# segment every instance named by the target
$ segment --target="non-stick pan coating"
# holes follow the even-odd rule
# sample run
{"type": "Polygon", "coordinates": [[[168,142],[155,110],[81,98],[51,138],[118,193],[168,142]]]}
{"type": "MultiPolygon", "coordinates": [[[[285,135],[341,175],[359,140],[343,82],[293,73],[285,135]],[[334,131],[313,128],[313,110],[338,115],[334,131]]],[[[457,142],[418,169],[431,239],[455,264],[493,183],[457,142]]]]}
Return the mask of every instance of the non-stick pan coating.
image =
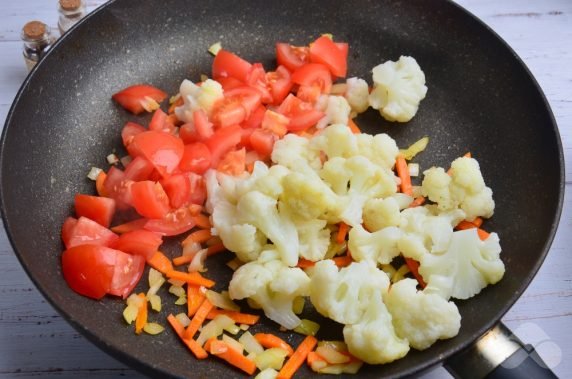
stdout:
{"type": "MultiPolygon", "coordinates": [[[[517,299],[537,271],[552,240],[559,217],[563,193],[563,166],[562,151],[554,119],[536,82],[514,53],[488,28],[454,4],[443,1],[229,1],[156,1],[116,0],[91,16],[62,40],[25,82],[9,115],[2,139],[1,164],[2,211],[9,237],[23,265],[40,290],[72,325],[103,349],[148,374],[199,377],[242,376],[217,359],[197,362],[169,329],[159,336],[137,335],[122,320],[123,300],[107,298],[98,303],[73,293],[62,279],[59,260],[62,248],[59,236],[62,220],[72,212],[74,193],[94,193],[94,184],[85,177],[91,166],[106,167],[105,155],[121,151],[120,130],[124,123],[135,118],[111,102],[112,93],[135,83],[149,83],[175,94],[182,79],[198,80],[201,73],[209,73],[212,60],[206,48],[220,40],[224,47],[251,61],[262,60],[268,69],[274,66],[274,43],[279,40],[304,45],[322,33],[333,33],[336,40],[350,43],[349,73],[371,81],[370,69],[381,62],[407,54],[416,58],[426,74],[428,93],[416,117],[409,124],[388,124],[372,110],[358,119],[361,127],[370,133],[387,132],[404,147],[425,135],[431,138],[428,149],[418,158],[423,170],[433,165],[448,166],[451,161],[469,151],[479,160],[486,182],[493,189],[497,212],[485,228],[499,233],[507,270],[503,280],[470,300],[457,302],[463,318],[459,335],[421,352],[412,351],[407,357],[389,365],[366,367],[360,372],[364,378],[410,374],[434,364],[466,346],[494,324],[517,299]]],[[[208,275],[222,282],[231,275],[224,265],[209,263],[208,275]]],[[[323,323],[321,338],[341,338],[341,328],[332,323],[323,323]]],[[[256,330],[277,330],[276,325],[265,320],[256,330]]],[[[287,338],[296,345],[302,338],[295,334],[287,338]]],[[[166,311],[181,312],[174,306],[168,305],[166,311]]],[[[230,255],[222,255],[218,261],[230,260],[230,255]]],[[[312,373],[303,367],[302,373],[307,376],[312,373]]],[[[152,319],[165,320],[152,313],[152,319]]]]}

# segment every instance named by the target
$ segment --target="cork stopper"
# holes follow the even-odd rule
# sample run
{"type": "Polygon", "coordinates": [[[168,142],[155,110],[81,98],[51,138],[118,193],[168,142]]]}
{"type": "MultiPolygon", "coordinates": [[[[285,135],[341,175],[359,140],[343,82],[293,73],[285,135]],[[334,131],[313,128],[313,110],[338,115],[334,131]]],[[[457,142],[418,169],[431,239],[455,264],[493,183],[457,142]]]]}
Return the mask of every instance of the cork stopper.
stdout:
{"type": "Polygon", "coordinates": [[[67,11],[73,11],[79,9],[81,5],[81,0],[59,0],[60,7],[64,10],[67,11]]]}
{"type": "Polygon", "coordinates": [[[39,21],[31,21],[27,23],[26,23],[23,28],[23,33],[25,37],[32,40],[42,38],[46,32],[46,25],[43,23],[39,21]]]}

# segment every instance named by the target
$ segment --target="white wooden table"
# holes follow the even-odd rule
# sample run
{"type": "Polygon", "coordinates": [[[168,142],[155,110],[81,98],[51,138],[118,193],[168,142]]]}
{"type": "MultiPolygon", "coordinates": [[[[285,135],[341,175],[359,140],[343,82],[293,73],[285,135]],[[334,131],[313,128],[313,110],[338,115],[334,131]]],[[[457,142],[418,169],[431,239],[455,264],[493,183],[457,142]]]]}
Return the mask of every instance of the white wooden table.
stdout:
{"type": "MultiPolygon", "coordinates": [[[[458,0],[458,2],[483,20],[511,45],[537,78],[551,105],[560,129],[567,163],[566,197],[560,227],[547,259],[530,287],[503,320],[526,342],[533,344],[558,375],[563,378],[572,377],[572,347],[572,202],[570,197],[572,186],[570,171],[572,167],[572,0],[458,0]]],[[[30,281],[17,260],[2,228],[0,232],[0,378],[30,378],[39,376],[50,378],[107,378],[111,377],[140,378],[141,375],[105,354],[72,329],[41,296],[30,281]]],[[[39,19],[55,27],[57,22],[56,0],[34,0],[16,1],[0,0],[0,121],[2,126],[11,103],[26,74],[25,66],[21,54],[20,30],[26,21],[39,19]]],[[[450,377],[443,368],[437,368],[424,376],[424,379],[450,377]]],[[[92,9],[105,2],[104,0],[87,0],[88,10],[92,9]]]]}

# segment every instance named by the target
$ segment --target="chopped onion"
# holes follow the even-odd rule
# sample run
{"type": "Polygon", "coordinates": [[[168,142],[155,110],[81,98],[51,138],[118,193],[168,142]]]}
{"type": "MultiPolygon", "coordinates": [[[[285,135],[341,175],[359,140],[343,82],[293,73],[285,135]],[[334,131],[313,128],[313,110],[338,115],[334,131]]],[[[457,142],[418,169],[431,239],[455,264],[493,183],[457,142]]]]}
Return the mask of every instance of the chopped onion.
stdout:
{"type": "Polygon", "coordinates": [[[165,282],[165,279],[162,274],[158,271],[152,268],[151,268],[149,272],[149,279],[148,277],[149,285],[149,289],[147,293],[147,297],[149,297],[156,294],[160,288],[165,282]]]}
{"type": "Polygon", "coordinates": [[[236,271],[239,267],[243,265],[244,263],[239,260],[238,258],[234,258],[226,263],[226,265],[234,271],[236,271]]]}
{"type": "Polygon", "coordinates": [[[175,317],[182,326],[186,328],[189,325],[191,321],[187,314],[185,313],[180,313],[175,316],[175,317]]]}
{"type": "Polygon", "coordinates": [[[235,350],[241,354],[243,354],[244,347],[235,339],[227,335],[223,334],[222,339],[222,341],[226,342],[231,348],[235,350]]]}
{"type": "Polygon", "coordinates": [[[393,282],[395,283],[403,279],[404,279],[405,275],[410,272],[410,271],[407,265],[405,264],[403,264],[397,271],[394,275],[392,279],[393,282]]]}
{"type": "Polygon", "coordinates": [[[300,324],[295,328],[293,330],[298,333],[305,335],[310,335],[315,336],[318,331],[320,327],[321,326],[317,323],[313,321],[306,319],[302,319],[300,324]]]}
{"type": "Polygon", "coordinates": [[[229,327],[224,329],[229,333],[234,335],[238,334],[238,333],[241,329],[238,325],[234,324],[229,327]]]}
{"type": "Polygon", "coordinates": [[[390,264],[384,264],[380,266],[383,272],[384,271],[387,275],[390,280],[391,280],[396,273],[396,269],[390,264]]]}
{"type": "Polygon", "coordinates": [[[185,256],[193,256],[199,251],[203,248],[202,247],[200,243],[193,241],[191,241],[184,244],[183,243],[183,248],[182,255],[185,256]]]}
{"type": "Polygon", "coordinates": [[[343,373],[352,374],[356,374],[362,366],[363,362],[354,358],[350,363],[343,365],[343,373]]]}
{"type": "Polygon", "coordinates": [[[245,331],[249,329],[250,327],[250,325],[244,324],[240,324],[240,326],[239,326],[241,330],[245,331]]]}
{"type": "Polygon", "coordinates": [[[94,181],[98,179],[97,178],[99,175],[103,170],[99,168],[95,167],[91,167],[91,168],[88,174],[87,175],[88,178],[94,181]]]}
{"type": "Polygon", "coordinates": [[[124,310],[123,312],[123,316],[125,320],[128,324],[130,324],[136,319],[138,312],[139,308],[133,304],[129,304],[124,310]]]}
{"type": "Polygon", "coordinates": [[[126,300],[126,304],[129,306],[130,305],[132,305],[138,308],[142,306],[143,305],[143,301],[139,296],[135,294],[131,294],[126,300]]]}
{"type": "Polygon", "coordinates": [[[198,338],[197,337],[197,342],[202,346],[207,340],[214,337],[215,338],[221,335],[224,329],[229,326],[234,324],[234,320],[229,317],[225,315],[219,315],[205,325],[203,327],[198,338]]]}
{"type": "Polygon", "coordinates": [[[278,373],[276,370],[269,368],[266,369],[261,371],[254,379],[274,379],[277,377],[278,373]]]}
{"type": "Polygon", "coordinates": [[[318,372],[322,372],[321,370],[328,366],[327,362],[326,362],[322,360],[316,360],[312,362],[311,367],[313,371],[318,372]]]}
{"type": "Polygon", "coordinates": [[[222,309],[233,311],[240,311],[240,307],[231,300],[227,291],[223,291],[221,294],[211,290],[206,290],[206,298],[215,306],[222,309]]]}
{"type": "Polygon", "coordinates": [[[322,374],[326,374],[339,375],[343,373],[343,367],[346,366],[342,364],[338,364],[330,365],[326,363],[326,365],[318,370],[317,372],[322,374]]]}
{"type": "Polygon", "coordinates": [[[187,303],[187,297],[185,296],[181,296],[175,301],[175,305],[183,305],[187,303]]]}
{"type": "Polygon", "coordinates": [[[178,297],[181,297],[186,295],[186,292],[184,288],[179,286],[171,285],[169,289],[169,293],[173,294],[178,297]]]}
{"type": "Polygon", "coordinates": [[[202,272],[206,271],[204,264],[208,254],[208,250],[206,249],[202,249],[195,254],[191,262],[188,267],[188,272],[202,272]]]}
{"type": "Polygon", "coordinates": [[[108,163],[112,165],[117,164],[119,161],[119,159],[116,154],[112,153],[113,154],[109,154],[106,158],[108,163]]]}
{"type": "Polygon", "coordinates": [[[173,279],[169,279],[168,282],[174,286],[183,287],[186,283],[185,281],[173,279]]]}
{"type": "Polygon", "coordinates": [[[256,355],[254,361],[258,369],[263,370],[267,368],[272,368],[278,370],[282,369],[285,357],[289,354],[286,350],[279,348],[272,348],[264,350],[262,353],[256,355]]]}
{"type": "Polygon", "coordinates": [[[330,341],[327,340],[323,341],[319,341],[318,343],[318,347],[324,346],[333,349],[338,352],[347,352],[348,350],[347,345],[342,341],[330,341]]]}
{"type": "Polygon", "coordinates": [[[151,322],[152,323],[146,323],[143,328],[143,330],[147,333],[151,335],[156,335],[164,331],[164,327],[159,324],[151,322]]]}
{"type": "Polygon", "coordinates": [[[180,92],[175,95],[170,97],[169,102],[169,104],[172,104],[176,102],[181,96],[180,92]]]}
{"type": "Polygon", "coordinates": [[[427,146],[429,141],[429,137],[424,137],[422,138],[411,145],[406,149],[402,150],[400,150],[400,152],[404,157],[406,160],[410,160],[414,158],[417,154],[423,151],[427,146]]]}
{"type": "Polygon", "coordinates": [[[155,311],[160,312],[162,307],[161,304],[161,299],[157,294],[153,294],[151,295],[147,295],[147,297],[151,306],[151,308],[155,311]]]}
{"type": "Polygon", "coordinates": [[[222,48],[221,42],[216,42],[208,48],[208,52],[212,54],[215,57],[222,48]]]}
{"type": "Polygon", "coordinates": [[[249,353],[253,353],[257,355],[262,353],[264,350],[263,346],[258,342],[250,332],[247,331],[242,334],[243,335],[239,338],[239,342],[244,346],[245,351],[249,353]]]}
{"type": "Polygon", "coordinates": [[[296,297],[293,302],[293,312],[298,315],[302,313],[304,308],[305,302],[305,298],[301,296],[297,297],[296,297]]]}
{"type": "Polygon", "coordinates": [[[323,345],[316,348],[316,353],[319,355],[330,364],[342,364],[347,363],[351,360],[349,356],[343,354],[335,350],[332,346],[327,345],[323,345]]]}
{"type": "Polygon", "coordinates": [[[409,174],[411,177],[415,177],[419,176],[420,167],[418,163],[409,163],[408,166],[409,174]]]}

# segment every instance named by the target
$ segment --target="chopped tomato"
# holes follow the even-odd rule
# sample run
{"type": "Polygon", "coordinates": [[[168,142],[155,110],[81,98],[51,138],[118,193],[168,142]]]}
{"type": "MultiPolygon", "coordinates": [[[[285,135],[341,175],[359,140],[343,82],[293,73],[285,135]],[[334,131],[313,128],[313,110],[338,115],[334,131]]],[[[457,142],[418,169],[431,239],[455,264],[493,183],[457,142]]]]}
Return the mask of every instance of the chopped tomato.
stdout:
{"type": "Polygon", "coordinates": [[[66,228],[66,234],[61,236],[67,238],[67,244],[65,238],[64,241],[66,248],[87,244],[92,244],[106,246],[112,246],[119,237],[109,229],[86,217],[83,216],[78,218],[72,229],[69,224],[66,228]]]}
{"type": "Polygon", "coordinates": [[[114,233],[121,234],[129,232],[135,230],[142,229],[147,220],[147,219],[143,218],[139,218],[122,224],[111,227],[111,229],[114,233]]]}
{"type": "Polygon", "coordinates": [[[132,122],[127,122],[124,126],[121,133],[123,144],[126,148],[129,146],[133,139],[135,135],[136,135],[145,131],[146,131],[145,127],[136,123],[132,122]]]}
{"type": "Polygon", "coordinates": [[[81,194],[76,194],[74,203],[77,216],[79,217],[83,216],[88,218],[107,228],[110,226],[116,207],[115,200],[111,198],[81,194]]]}
{"type": "Polygon", "coordinates": [[[133,157],[141,155],[151,162],[160,174],[164,175],[172,173],[179,163],[182,157],[184,150],[184,145],[182,140],[168,133],[153,131],[147,131],[134,136],[132,143],[129,145],[130,153],[133,157]]]}
{"type": "Polygon", "coordinates": [[[194,111],[193,116],[194,128],[200,139],[203,140],[208,139],[214,133],[213,128],[213,124],[209,122],[207,115],[205,111],[201,109],[194,111]]]}
{"type": "Polygon", "coordinates": [[[261,103],[266,104],[273,102],[273,97],[269,89],[267,81],[267,75],[261,63],[254,63],[250,72],[247,79],[247,84],[251,87],[258,91],[261,97],[261,103]]]}
{"type": "Polygon", "coordinates": [[[114,275],[117,251],[109,248],[96,245],[89,244],[72,247],[64,251],[62,255],[62,270],[64,278],[70,287],[79,294],[96,299],[101,299],[111,288],[111,284],[114,275]]]}
{"type": "Polygon", "coordinates": [[[246,86],[233,89],[226,92],[223,99],[219,100],[213,107],[212,120],[214,124],[220,127],[225,127],[242,123],[244,120],[248,119],[250,115],[261,103],[260,99],[261,99],[260,93],[256,90],[246,86]]]}
{"type": "Polygon", "coordinates": [[[168,133],[173,133],[175,130],[175,125],[169,121],[168,115],[161,109],[157,109],[154,113],[148,128],[149,130],[160,131],[168,133]]]}
{"type": "Polygon", "coordinates": [[[183,144],[188,144],[199,141],[201,139],[200,138],[195,128],[194,123],[185,123],[179,127],[179,138],[185,143],[183,144]]]}
{"type": "Polygon", "coordinates": [[[284,115],[290,119],[288,126],[288,131],[297,132],[305,130],[315,125],[324,115],[324,113],[315,109],[312,104],[304,102],[295,96],[290,94],[283,102],[278,109],[278,112],[284,115]]]}
{"type": "MultiPolygon", "coordinates": [[[[188,174],[176,174],[178,175],[173,175],[168,178],[162,180],[161,183],[169,199],[170,204],[172,208],[177,209],[185,205],[189,205],[191,197],[191,185],[188,174]]],[[[207,162],[210,167],[210,159],[207,162]]]]}
{"type": "Polygon", "coordinates": [[[217,167],[217,171],[230,175],[237,176],[241,174],[245,171],[245,162],[246,154],[245,147],[241,149],[227,152],[224,157],[220,162],[217,167]]]}
{"type": "Polygon", "coordinates": [[[205,182],[202,176],[191,172],[187,174],[188,178],[190,182],[190,193],[191,191],[190,199],[190,203],[198,205],[203,205],[207,197],[206,186],[205,182]]]}
{"type": "Polygon", "coordinates": [[[299,47],[291,45],[287,43],[277,43],[276,48],[277,64],[285,67],[292,72],[296,70],[305,64],[309,62],[309,49],[307,46],[299,47]]]}
{"type": "Polygon", "coordinates": [[[154,169],[154,167],[147,159],[142,156],[139,156],[134,159],[125,167],[124,176],[124,180],[140,181],[144,180],[148,180],[152,173],[154,169]]]}
{"type": "Polygon", "coordinates": [[[73,217],[67,217],[64,222],[62,226],[61,236],[65,246],[69,246],[69,242],[73,232],[73,228],[74,228],[77,222],[77,219],[73,217]]]}
{"type": "Polygon", "coordinates": [[[303,101],[308,103],[315,104],[318,100],[321,94],[322,94],[320,86],[316,84],[312,85],[303,85],[299,86],[297,91],[296,96],[303,101]]]}
{"type": "Polygon", "coordinates": [[[241,125],[245,128],[257,128],[261,126],[262,120],[266,111],[266,107],[262,105],[259,106],[259,107],[252,112],[249,118],[244,121],[241,125]]]}
{"type": "Polygon", "coordinates": [[[127,209],[132,205],[131,186],[133,182],[125,178],[125,173],[113,165],[108,172],[103,186],[106,194],[116,200],[116,205],[118,209],[127,209]]]}
{"type": "Polygon", "coordinates": [[[118,103],[125,109],[135,114],[141,113],[147,109],[151,109],[153,106],[153,102],[160,103],[167,97],[167,94],[158,88],[148,85],[133,85],[111,96],[118,103]]]}
{"type": "Polygon", "coordinates": [[[161,219],[170,211],[169,203],[169,199],[162,187],[160,183],[156,183],[151,181],[139,181],[141,182],[136,182],[131,186],[131,190],[133,198],[133,205],[138,213],[144,217],[161,219]]]}
{"type": "Polygon", "coordinates": [[[314,63],[320,63],[325,65],[334,77],[345,77],[347,73],[347,57],[348,49],[341,50],[331,39],[325,36],[320,37],[310,45],[310,61],[314,63]]]}
{"type": "Polygon", "coordinates": [[[211,167],[217,167],[218,164],[223,155],[235,147],[241,142],[242,130],[238,125],[233,125],[225,128],[221,128],[215,131],[214,135],[205,142],[211,153],[211,167]]]}
{"type": "Polygon", "coordinates": [[[194,172],[198,174],[202,174],[211,167],[211,152],[208,147],[204,143],[200,142],[197,142],[186,145],[185,144],[183,156],[179,164],[179,168],[183,171],[189,171],[194,172]]]}
{"type": "Polygon", "coordinates": [[[175,211],[168,213],[164,218],[148,220],[144,227],[145,229],[167,236],[172,236],[180,234],[190,230],[197,224],[194,216],[189,207],[183,207],[175,211]]]}
{"type": "Polygon", "coordinates": [[[218,52],[214,59],[212,67],[212,74],[214,79],[225,77],[232,77],[244,82],[246,82],[252,66],[249,62],[230,52],[223,49],[218,52]]]}
{"type": "Polygon", "coordinates": [[[266,110],[262,123],[262,129],[267,130],[275,134],[281,138],[287,133],[290,120],[289,118],[279,113],[275,112],[271,110],[266,110]]]}
{"type": "Polygon", "coordinates": [[[159,248],[163,241],[161,235],[144,229],[140,229],[121,234],[116,242],[112,247],[116,249],[131,254],[139,255],[145,258],[146,260],[151,258],[159,248]]]}
{"type": "Polygon", "coordinates": [[[244,86],[244,83],[238,79],[237,79],[233,77],[220,77],[216,79],[221,85],[223,87],[223,91],[227,91],[236,88],[244,86]]]}
{"type": "Polygon", "coordinates": [[[117,250],[112,281],[108,293],[112,295],[119,296],[124,299],[129,296],[142,277],[145,266],[145,258],[141,256],[128,254],[117,250]]]}
{"type": "Polygon", "coordinates": [[[275,140],[277,139],[276,135],[266,130],[260,129],[255,129],[250,138],[250,142],[252,147],[259,155],[263,160],[268,159],[271,155],[275,140]]]}
{"type": "Polygon", "coordinates": [[[329,93],[332,85],[332,78],[328,67],[319,63],[308,63],[296,70],[292,75],[292,81],[296,84],[303,86],[311,86],[315,85],[319,86],[322,93],[329,93]]]}
{"type": "Polygon", "coordinates": [[[272,104],[278,105],[284,100],[289,93],[292,88],[293,84],[291,80],[291,76],[289,71],[283,66],[278,66],[275,72],[268,72],[266,75],[266,80],[271,92],[272,96],[272,104]]]}

